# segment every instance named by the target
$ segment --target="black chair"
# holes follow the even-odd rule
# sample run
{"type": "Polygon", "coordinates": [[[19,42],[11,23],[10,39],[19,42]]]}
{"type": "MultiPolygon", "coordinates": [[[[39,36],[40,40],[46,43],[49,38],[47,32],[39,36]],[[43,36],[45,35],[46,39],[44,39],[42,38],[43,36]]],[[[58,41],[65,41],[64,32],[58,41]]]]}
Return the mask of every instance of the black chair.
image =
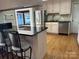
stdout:
{"type": "Polygon", "coordinates": [[[9,52],[7,51],[8,49],[6,45],[5,37],[4,36],[4,32],[2,31],[0,31],[0,54],[2,55],[2,59],[4,59],[4,55],[5,57],[7,55],[7,58],[8,59],[8,55],[6,54],[9,52]]]}
{"type": "Polygon", "coordinates": [[[0,24],[0,30],[3,30],[12,29],[12,23],[4,23],[0,24]]]}
{"type": "Polygon", "coordinates": [[[11,52],[11,41],[9,37],[8,31],[4,30],[3,31],[3,37],[5,41],[5,45],[6,43],[8,53],[11,52]]]}
{"type": "Polygon", "coordinates": [[[13,31],[8,33],[10,34],[9,35],[12,45],[11,49],[12,49],[13,54],[12,55],[12,59],[14,59],[14,54],[15,52],[17,57],[18,55],[21,59],[25,59],[25,57],[29,57],[29,59],[31,59],[32,49],[30,44],[26,42],[21,42],[20,37],[18,33],[19,32],[13,31]],[[29,49],[30,51],[30,56],[25,56],[25,51],[26,53],[29,49]],[[17,54],[20,53],[20,56],[17,54]]]}
{"type": "Polygon", "coordinates": [[[2,56],[5,57],[3,55],[5,51],[6,56],[7,54],[7,59],[10,59],[8,57],[8,53],[10,49],[11,44],[8,34],[9,33],[5,30],[12,29],[12,23],[4,23],[0,24],[0,51],[2,56]],[[8,48],[9,48],[9,49],[8,50],[8,48]]]}

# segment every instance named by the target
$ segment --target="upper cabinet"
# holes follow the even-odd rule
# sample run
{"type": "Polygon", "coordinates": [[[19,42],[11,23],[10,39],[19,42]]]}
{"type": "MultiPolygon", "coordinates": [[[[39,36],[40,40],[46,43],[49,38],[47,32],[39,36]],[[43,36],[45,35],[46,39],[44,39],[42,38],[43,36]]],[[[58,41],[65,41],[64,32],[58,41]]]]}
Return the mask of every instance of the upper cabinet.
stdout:
{"type": "Polygon", "coordinates": [[[48,4],[47,0],[45,3],[44,1],[42,8],[43,10],[47,10],[47,2],[48,4]]]}
{"type": "Polygon", "coordinates": [[[47,0],[47,13],[53,13],[53,0],[49,0],[48,2],[47,0]]]}
{"type": "Polygon", "coordinates": [[[46,6],[46,8],[45,9],[47,10],[47,13],[59,13],[59,0],[48,0],[46,3],[44,7],[46,6]],[[47,9],[46,9],[47,8],[47,9]]]}
{"type": "Polygon", "coordinates": [[[44,10],[47,10],[47,13],[55,13],[66,14],[70,14],[71,12],[71,0],[49,0],[46,2],[44,2],[43,6],[44,10]]]}
{"type": "Polygon", "coordinates": [[[53,13],[59,13],[60,9],[60,0],[53,0],[53,13]]]}
{"type": "Polygon", "coordinates": [[[60,0],[60,14],[70,14],[71,12],[71,0],[60,0]]]}

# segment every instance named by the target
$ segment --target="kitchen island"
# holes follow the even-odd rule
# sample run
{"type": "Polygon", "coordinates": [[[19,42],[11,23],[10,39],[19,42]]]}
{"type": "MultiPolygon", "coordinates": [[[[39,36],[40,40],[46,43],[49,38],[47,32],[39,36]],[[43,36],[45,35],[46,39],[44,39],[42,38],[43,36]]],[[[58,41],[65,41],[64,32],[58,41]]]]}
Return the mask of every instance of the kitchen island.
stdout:
{"type": "MultiPolygon", "coordinates": [[[[45,57],[46,49],[46,29],[48,28],[45,28],[44,18],[43,14],[44,16],[44,12],[41,12],[43,11],[39,9],[38,11],[37,8],[32,7],[28,8],[24,8],[12,10],[4,11],[3,10],[1,15],[3,16],[6,15],[6,18],[4,22],[2,23],[7,22],[5,23],[10,22],[12,23],[12,29],[7,31],[18,31],[18,32],[20,35],[22,42],[23,40],[25,44],[27,42],[31,45],[32,49],[32,59],[43,59],[44,55],[45,57]]],[[[4,17],[3,18],[4,20],[4,17]]],[[[29,55],[29,52],[28,53],[29,55]]]]}
{"type": "MultiPolygon", "coordinates": [[[[45,29],[40,30],[42,31],[36,32],[32,35],[24,34],[20,34],[20,36],[21,40],[25,42],[25,41],[30,43],[28,44],[31,44],[32,50],[32,59],[43,59],[43,57],[44,57],[46,53],[46,48],[47,50],[46,45],[46,32],[47,28],[43,28],[45,29]]],[[[29,55],[29,51],[25,54],[28,55],[29,55]]],[[[12,31],[14,30],[10,30],[8,31],[12,31]]],[[[27,57],[26,59],[28,59],[27,57]]]]}
{"type": "Polygon", "coordinates": [[[24,41],[28,41],[31,45],[32,47],[32,59],[43,59],[44,55],[45,57],[46,51],[46,29],[41,30],[43,31],[38,32],[33,35],[21,35],[24,39],[24,41]]]}
{"type": "Polygon", "coordinates": [[[77,43],[79,46],[79,27],[78,29],[78,34],[77,39],[77,43]]]}

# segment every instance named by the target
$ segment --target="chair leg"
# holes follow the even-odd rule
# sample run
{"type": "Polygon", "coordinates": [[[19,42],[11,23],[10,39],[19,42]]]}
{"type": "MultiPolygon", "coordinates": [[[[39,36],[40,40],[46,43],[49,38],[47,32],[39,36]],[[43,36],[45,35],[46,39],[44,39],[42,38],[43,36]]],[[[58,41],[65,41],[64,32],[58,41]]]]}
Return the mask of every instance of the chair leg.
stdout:
{"type": "Polygon", "coordinates": [[[31,59],[32,53],[32,48],[30,46],[30,58],[28,59],[31,59]]]}
{"type": "Polygon", "coordinates": [[[17,51],[16,53],[16,58],[19,58],[17,51]]]}
{"type": "Polygon", "coordinates": [[[2,59],[4,59],[3,52],[2,54],[2,59]]]}
{"type": "Polygon", "coordinates": [[[2,47],[2,55],[2,59],[4,59],[4,55],[3,54],[4,54],[3,49],[5,47],[2,47]]]}
{"type": "Polygon", "coordinates": [[[26,57],[26,53],[24,51],[24,59],[26,57]]]}
{"type": "Polygon", "coordinates": [[[14,59],[14,55],[12,49],[11,51],[12,59],[14,59]]]}
{"type": "Polygon", "coordinates": [[[7,51],[6,53],[7,55],[7,59],[9,59],[8,47],[6,47],[7,51]]]}
{"type": "Polygon", "coordinates": [[[21,59],[25,59],[23,57],[23,52],[21,52],[21,59]]]}

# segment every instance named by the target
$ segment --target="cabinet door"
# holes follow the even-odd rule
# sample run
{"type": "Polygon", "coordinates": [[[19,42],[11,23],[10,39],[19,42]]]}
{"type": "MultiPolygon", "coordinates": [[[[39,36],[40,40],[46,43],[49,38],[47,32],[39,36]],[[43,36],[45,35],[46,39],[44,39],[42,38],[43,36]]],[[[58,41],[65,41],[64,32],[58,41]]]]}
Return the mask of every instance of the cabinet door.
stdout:
{"type": "Polygon", "coordinates": [[[61,0],[49,0],[46,2],[44,2],[43,7],[44,10],[47,10],[47,13],[59,13],[60,1],[61,0]]]}
{"type": "Polygon", "coordinates": [[[53,13],[53,0],[49,0],[47,3],[47,13],[53,13]]]}
{"type": "Polygon", "coordinates": [[[46,2],[48,1],[44,2],[42,8],[43,10],[47,10],[47,6],[48,2],[46,2]]]}
{"type": "Polygon", "coordinates": [[[49,22],[47,24],[46,22],[46,27],[48,27],[47,31],[48,33],[52,33],[52,24],[53,23],[49,22]]]}
{"type": "Polygon", "coordinates": [[[52,25],[52,33],[54,33],[58,34],[58,22],[53,22],[52,25]]]}
{"type": "Polygon", "coordinates": [[[53,13],[59,13],[60,5],[60,0],[53,0],[53,13]]]}
{"type": "Polygon", "coordinates": [[[71,0],[60,0],[60,14],[70,14],[71,10],[71,0]]]}
{"type": "Polygon", "coordinates": [[[54,33],[58,34],[58,22],[48,22],[47,24],[46,22],[46,27],[48,27],[47,32],[50,33],[54,33]]]}

